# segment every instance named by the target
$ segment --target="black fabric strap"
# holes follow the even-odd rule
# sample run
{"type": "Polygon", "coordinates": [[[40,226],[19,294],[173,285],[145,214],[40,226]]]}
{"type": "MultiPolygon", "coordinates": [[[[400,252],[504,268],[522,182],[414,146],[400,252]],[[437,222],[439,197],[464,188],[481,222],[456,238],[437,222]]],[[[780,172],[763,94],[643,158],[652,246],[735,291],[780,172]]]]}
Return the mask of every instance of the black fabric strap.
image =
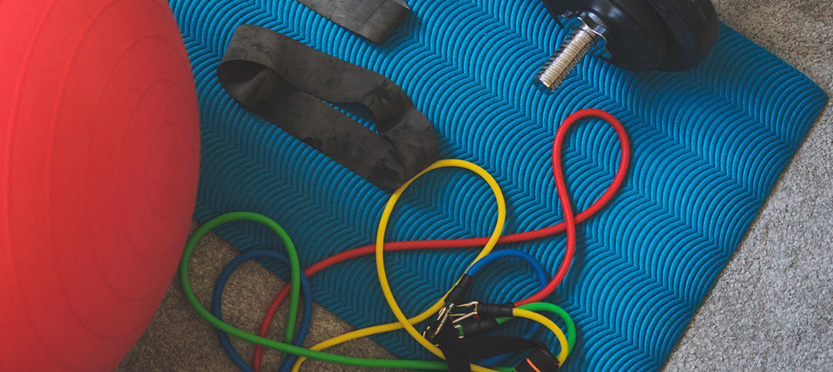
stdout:
{"type": "Polygon", "coordinates": [[[235,30],[217,72],[220,83],[237,100],[254,113],[264,118],[383,189],[391,191],[434,162],[438,156],[438,144],[432,125],[414,106],[405,93],[390,80],[374,72],[327,55],[270,29],[252,25],[241,25],[235,30]],[[329,103],[353,103],[365,106],[373,113],[379,134],[367,128],[335,109],[329,103]]]}
{"type": "Polygon", "coordinates": [[[443,328],[434,340],[442,352],[449,366],[449,372],[470,372],[470,364],[475,361],[495,356],[523,351],[530,349],[546,349],[545,345],[540,342],[523,338],[507,336],[496,336],[459,338],[454,327],[447,326],[443,328]]]}
{"type": "Polygon", "coordinates": [[[380,44],[398,24],[410,10],[407,4],[402,0],[299,0],[301,3],[337,24],[376,43],[380,44]]]}
{"type": "Polygon", "coordinates": [[[555,356],[545,349],[539,348],[528,354],[527,357],[516,366],[516,372],[555,372],[560,368],[560,364],[555,356]]]}

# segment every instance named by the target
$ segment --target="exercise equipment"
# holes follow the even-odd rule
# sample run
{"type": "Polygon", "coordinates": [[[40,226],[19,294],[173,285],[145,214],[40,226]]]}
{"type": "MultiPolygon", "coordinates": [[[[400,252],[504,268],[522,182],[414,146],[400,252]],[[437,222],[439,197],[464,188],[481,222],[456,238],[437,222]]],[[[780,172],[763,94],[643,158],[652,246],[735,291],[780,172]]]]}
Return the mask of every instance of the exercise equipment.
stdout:
{"type": "MultiPolygon", "coordinates": [[[[224,288],[232,273],[245,261],[260,258],[269,258],[275,260],[284,265],[290,265],[289,258],[272,250],[261,249],[246,251],[227,264],[218,278],[213,292],[211,310],[216,318],[222,321],[222,299],[224,288]]],[[[312,296],[307,278],[302,272],[300,276],[300,284],[303,295],[303,313],[297,335],[293,336],[295,329],[295,324],[287,324],[287,330],[284,341],[297,346],[302,346],[308,332],[311,322],[312,296]]],[[[231,360],[240,370],[245,372],[254,371],[240,356],[233,347],[227,335],[223,332],[217,331],[217,335],[222,347],[231,360]]],[[[296,356],[290,356],[284,359],[278,371],[283,372],[288,372],[295,361],[296,356]]]]}
{"type": "MultiPolygon", "coordinates": [[[[482,165],[500,181],[513,212],[506,234],[536,229],[561,221],[548,161],[544,156],[562,119],[581,107],[597,107],[613,113],[627,125],[635,153],[627,182],[604,213],[580,225],[578,258],[581,270],[565,277],[565,291],[556,291],[557,301],[573,316],[581,333],[563,371],[659,370],[740,240],[775,181],[826,100],[826,95],[805,76],[727,27],[722,27],[720,41],[700,66],[681,73],[634,73],[590,57],[553,97],[545,97],[525,78],[550,50],[550,45],[565,35],[539,1],[498,0],[486,2],[409,0],[413,12],[393,34],[386,49],[366,42],[294,1],[277,2],[266,10],[243,0],[171,0],[190,50],[199,88],[206,152],[196,217],[203,222],[230,210],[256,210],[280,221],[303,250],[301,261],[305,268],[327,257],[369,241],[387,194],[278,128],[247,112],[222,89],[215,76],[233,25],[248,21],[276,30],[335,57],[384,74],[407,92],[416,106],[436,126],[442,158],[468,159],[482,165]]],[[[469,177],[450,177],[442,172],[419,181],[391,228],[396,239],[432,239],[483,236],[493,214],[480,207],[492,197],[469,177]]],[[[609,184],[618,163],[618,145],[609,128],[599,123],[582,127],[568,137],[565,161],[576,210],[585,210],[609,184]]],[[[366,290],[379,284],[375,276],[355,276],[356,270],[370,270],[372,263],[367,257],[332,266],[310,282],[323,306],[358,328],[390,315],[379,294],[366,290]]],[[[450,279],[442,273],[459,266],[460,252],[391,253],[386,259],[390,269],[421,274],[394,284],[394,290],[409,295],[403,310],[410,314],[444,293],[450,279]]],[[[524,243],[523,249],[551,268],[563,258],[563,236],[524,243]]],[[[401,331],[373,337],[403,360],[429,357],[401,331]]],[[[276,246],[271,236],[237,228],[217,232],[240,249],[276,246]]],[[[477,280],[497,281],[532,290],[538,285],[529,276],[507,277],[486,269],[477,280]]],[[[496,303],[508,300],[515,291],[494,292],[496,303]]]]}
{"type": "MultiPolygon", "coordinates": [[[[465,247],[484,245],[481,256],[490,251],[495,243],[495,239],[501,243],[525,241],[546,236],[563,231],[567,232],[567,244],[565,256],[558,271],[549,283],[535,294],[513,304],[518,307],[539,301],[554,291],[564,278],[572,262],[575,242],[575,224],[586,220],[609,202],[623,181],[629,165],[630,155],[629,141],[622,125],[617,119],[608,113],[594,109],[585,109],[570,115],[559,128],[553,143],[552,157],[553,173],[557,187],[557,194],[562,203],[565,221],[546,228],[515,234],[501,238],[497,226],[489,238],[469,239],[462,239],[451,241],[425,241],[390,243],[387,250],[393,250],[465,247]],[[566,134],[578,121],[589,117],[601,118],[614,128],[621,146],[621,155],[616,176],[610,186],[593,204],[577,215],[573,214],[562,168],[561,151],[566,134]]],[[[376,247],[364,247],[345,252],[331,257],[309,267],[304,273],[310,276],[330,265],[365,254],[377,253],[377,268],[385,297],[400,322],[376,326],[358,330],[336,337],[313,346],[311,350],[320,350],[358,338],[404,328],[416,339],[418,334],[412,325],[401,321],[404,317],[391,297],[390,290],[378,260],[382,252],[384,232],[394,204],[400,197],[402,192],[413,180],[408,181],[390,197],[381,218],[376,247]]],[[[436,168],[452,165],[466,167],[487,180],[498,201],[498,226],[501,222],[504,212],[502,195],[495,181],[480,168],[459,160],[442,160],[429,167],[423,173],[436,168]]],[[[454,308],[441,300],[419,315],[405,320],[413,324],[427,319],[442,309],[450,310],[454,308]]],[[[262,336],[267,332],[269,321],[288,291],[284,289],[278,294],[268,310],[259,332],[262,336]]],[[[562,351],[558,357],[562,363],[567,355],[567,340],[561,337],[559,341],[562,351]]],[[[255,349],[255,369],[258,370],[260,350],[255,349]]],[[[299,358],[293,370],[297,370],[306,358],[299,358]]],[[[427,347],[428,341],[423,338],[420,343],[427,347]]],[[[436,354],[440,351],[435,347],[431,351],[436,354]]],[[[517,316],[513,308],[512,316],[517,316]]]]}
{"type": "MultiPolygon", "coordinates": [[[[187,241],[179,264],[179,276],[186,299],[196,312],[219,331],[249,342],[291,354],[318,359],[335,363],[356,366],[384,368],[405,368],[431,370],[447,370],[447,364],[443,362],[427,361],[370,359],[335,355],[272,340],[245,332],[222,321],[202,306],[191,288],[189,276],[189,265],[193,252],[201,238],[213,229],[230,222],[241,221],[257,222],[267,227],[277,235],[286,249],[290,265],[291,281],[290,286],[291,290],[289,315],[287,323],[294,324],[297,312],[301,272],[297,252],[290,238],[283,228],[268,217],[253,212],[232,212],[215,217],[198,228],[187,241]]],[[[291,328],[287,328],[287,335],[291,333],[291,328]]],[[[505,368],[500,371],[511,371],[505,368]]],[[[300,364],[296,361],[295,368],[300,364]]]]}
{"type": "Polygon", "coordinates": [[[704,59],[715,43],[719,32],[719,25],[715,9],[709,0],[543,0],[553,17],[566,20],[574,19],[576,25],[572,34],[562,43],[560,48],[536,76],[536,80],[547,89],[555,90],[584,56],[595,47],[597,53],[615,65],[631,70],[642,71],[656,69],[667,71],[682,71],[693,67],[704,59]]]}
{"type": "Polygon", "coordinates": [[[343,61],[309,47],[287,36],[263,27],[244,24],[235,29],[221,63],[217,69],[218,80],[232,96],[247,108],[383,189],[392,191],[434,162],[438,156],[438,143],[431,124],[414,106],[406,94],[392,81],[377,73],[343,61]],[[372,112],[377,131],[367,128],[330,105],[334,104],[359,104],[372,112]]]}
{"type": "Polygon", "coordinates": [[[2,56],[0,66],[0,202],[0,371],[112,371],[144,331],[170,284],[191,223],[197,188],[199,164],[199,126],[195,87],[185,47],[167,2],[159,0],[125,0],[51,1],[3,1],[0,13],[2,56]]]}
{"type": "MultiPolygon", "coordinates": [[[[200,239],[213,229],[227,223],[237,221],[253,221],[264,225],[276,233],[287,250],[292,280],[290,284],[291,294],[286,341],[291,340],[297,313],[299,289],[301,283],[308,287],[301,272],[297,252],[294,245],[285,230],[272,220],[260,214],[248,212],[236,212],[225,214],[212,219],[196,230],[187,243],[180,262],[179,272],[183,290],[188,301],[198,314],[219,330],[244,340],[290,353],[344,364],[374,367],[400,367],[434,369],[450,367],[442,363],[419,361],[378,360],[338,356],[317,351],[315,346],[309,350],[285,343],[273,341],[246,333],[223,322],[219,317],[220,299],[222,288],[230,273],[238,263],[255,255],[262,255],[264,251],[248,251],[233,261],[231,265],[221,274],[214,296],[214,314],[208,312],[199,302],[191,289],[189,275],[189,264],[192,253],[200,239]]],[[[460,167],[474,171],[488,182],[494,193],[500,211],[492,234],[482,251],[470,266],[472,275],[494,259],[511,255],[531,259],[531,256],[515,253],[500,254],[478,265],[479,260],[485,258],[498,242],[505,220],[505,209],[501,192],[495,180],[481,168],[471,163],[460,160],[440,160],[419,175],[434,169],[446,167],[460,167]]],[[[557,364],[561,365],[569,352],[569,342],[561,329],[552,321],[523,307],[510,309],[508,315],[530,319],[543,325],[557,335],[560,342],[557,364]]],[[[382,218],[376,247],[377,267],[383,291],[389,293],[390,289],[387,282],[382,257],[384,231],[392,208],[401,193],[413,180],[405,184],[393,194],[382,218]]],[[[536,303],[528,308],[537,307],[556,312],[564,318],[571,334],[575,334],[575,328],[569,316],[559,313],[559,308],[553,306],[547,307],[536,303]]],[[[503,368],[489,369],[477,367],[475,371],[506,371],[512,368],[503,368]]],[[[235,361],[245,370],[250,370],[238,356],[235,361]]],[[[531,341],[530,345],[535,348],[547,348],[543,344],[531,341]]],[[[537,273],[543,285],[544,270],[538,267],[537,273]]],[[[298,359],[292,370],[297,371],[303,359],[298,359]]],[[[438,302],[440,308],[447,300],[447,296],[438,302]]],[[[224,340],[224,347],[229,350],[228,341],[224,340]]],[[[451,289],[448,298],[452,297],[455,291],[451,289]]],[[[457,338],[457,332],[453,331],[451,337],[457,338]]],[[[268,251],[275,258],[279,258],[273,252],[268,251]]],[[[484,355],[494,355],[491,351],[484,355]]],[[[307,313],[304,318],[310,319],[307,313]]]]}
{"type": "Polygon", "coordinates": [[[298,0],[303,4],[335,23],[377,44],[381,44],[405,16],[409,13],[410,9],[404,0],[298,0]]]}

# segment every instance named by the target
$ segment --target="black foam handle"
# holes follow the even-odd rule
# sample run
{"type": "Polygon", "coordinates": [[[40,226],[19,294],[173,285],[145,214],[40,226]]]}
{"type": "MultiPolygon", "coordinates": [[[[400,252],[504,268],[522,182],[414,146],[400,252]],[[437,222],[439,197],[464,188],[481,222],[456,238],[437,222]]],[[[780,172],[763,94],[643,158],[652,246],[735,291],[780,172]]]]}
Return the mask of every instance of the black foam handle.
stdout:
{"type": "Polygon", "coordinates": [[[459,304],[463,299],[466,293],[471,286],[473,282],[473,278],[468,274],[464,274],[461,278],[459,282],[454,286],[446,297],[445,302],[448,304],[459,304]]]}
{"type": "Polygon", "coordinates": [[[486,317],[513,317],[513,310],[515,307],[513,303],[494,304],[484,303],[478,303],[477,306],[477,311],[478,315],[486,317]]]}
{"type": "Polygon", "coordinates": [[[495,329],[500,325],[495,318],[486,318],[478,321],[465,322],[461,325],[462,333],[464,337],[475,336],[482,334],[495,329]]]}

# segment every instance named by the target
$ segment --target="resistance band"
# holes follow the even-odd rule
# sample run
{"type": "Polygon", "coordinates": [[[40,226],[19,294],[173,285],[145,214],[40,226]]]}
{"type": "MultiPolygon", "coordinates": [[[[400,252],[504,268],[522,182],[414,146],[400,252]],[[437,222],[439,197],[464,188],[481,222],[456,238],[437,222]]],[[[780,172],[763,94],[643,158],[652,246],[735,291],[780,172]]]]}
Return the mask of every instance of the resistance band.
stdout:
{"type": "MultiPolygon", "coordinates": [[[[354,339],[405,328],[420,344],[438,357],[442,358],[442,352],[413,328],[413,325],[427,319],[444,307],[446,295],[422,313],[410,319],[406,317],[395,303],[389,288],[383,266],[380,266],[382,243],[386,226],[394,205],[405,188],[422,175],[432,170],[445,167],[459,167],[472,171],[487,181],[494,194],[498,207],[497,219],[491,235],[479,255],[475,258],[475,262],[489,253],[497,243],[504,225],[506,212],[505,203],[502,192],[497,183],[485,170],[469,162],[461,160],[449,159],[436,162],[405,183],[393,193],[382,214],[381,220],[377,233],[377,272],[379,276],[383,293],[389,304],[393,303],[391,310],[399,322],[371,327],[345,334],[315,345],[310,349],[319,350],[354,339]]],[[[473,365],[471,369],[475,372],[488,372],[493,370],[473,365]]],[[[305,358],[298,359],[292,371],[298,371],[305,358]]]]}
{"type": "MultiPolygon", "coordinates": [[[[480,260],[474,263],[469,269],[468,274],[473,277],[483,268],[487,265],[499,259],[507,257],[513,257],[518,258],[526,262],[532,269],[535,276],[538,281],[540,288],[544,288],[548,282],[548,277],[541,263],[532,256],[525,252],[514,249],[505,249],[507,250],[494,251],[480,260]]],[[[480,364],[484,366],[493,366],[504,362],[512,356],[507,354],[482,360],[480,364]]],[[[538,322],[529,327],[527,331],[520,337],[526,339],[533,339],[541,326],[538,322]]],[[[459,335],[464,336],[461,332],[459,335]]]]}
{"type": "MultiPolygon", "coordinates": [[[[217,318],[201,305],[192,290],[188,274],[189,261],[199,240],[216,227],[232,221],[254,221],[265,225],[278,234],[285,246],[289,257],[292,281],[290,285],[290,315],[288,319],[294,323],[297,311],[300,276],[300,267],[296,250],[288,236],[278,224],[264,216],[255,213],[245,212],[234,212],[218,216],[208,221],[194,232],[187,242],[179,267],[179,274],[183,290],[187,300],[197,313],[210,324],[219,330],[245,341],[275,349],[283,352],[330,362],[347,365],[378,368],[422,369],[427,370],[444,370],[448,368],[445,362],[423,361],[391,360],[360,358],[336,355],[308,349],[287,343],[279,342],[251,334],[234,327],[217,318]]],[[[500,371],[511,371],[513,368],[499,368],[500,371]]],[[[291,340],[292,332],[288,327],[287,334],[291,340]]]]}
{"type": "Polygon", "coordinates": [[[390,80],[377,73],[335,58],[267,28],[251,25],[239,25],[233,34],[217,72],[218,80],[230,95],[255,114],[267,120],[381,188],[392,191],[434,162],[438,157],[438,143],[431,123],[415,108],[405,92],[390,80]],[[331,103],[352,103],[361,105],[372,111],[378,133],[364,126],[332,107],[331,103]]]}
{"type": "MultiPolygon", "coordinates": [[[[444,363],[417,361],[399,361],[379,360],[345,357],[303,349],[251,335],[231,327],[207,313],[198,303],[190,290],[187,278],[187,260],[197,240],[211,228],[199,235],[195,233],[186,249],[180,271],[187,297],[197,311],[215,326],[237,337],[282,351],[323,360],[352,365],[391,368],[439,369],[447,367],[444,363]]],[[[554,146],[554,173],[558,187],[560,201],[566,198],[561,195],[566,193],[563,183],[563,175],[560,170],[560,150],[567,128],[578,120],[584,117],[593,116],[605,119],[616,129],[622,150],[619,169],[616,176],[607,191],[589,208],[574,218],[573,224],[585,220],[609,201],[623,181],[629,158],[629,146],[623,129],[617,120],[608,114],[598,110],[589,109],[580,111],[570,116],[559,129],[554,146]]],[[[390,250],[401,250],[423,248],[441,248],[464,247],[491,242],[492,238],[484,238],[437,241],[422,241],[391,243],[390,250]]],[[[307,274],[311,275],[335,263],[354,257],[370,253],[366,251],[369,246],[342,253],[324,260],[307,269],[307,274]]],[[[504,237],[500,242],[522,241],[545,236],[564,230],[569,223],[562,223],[543,229],[504,237]]],[[[557,334],[557,325],[537,314],[528,312],[521,308],[513,310],[513,316],[531,318],[545,325],[557,334]]],[[[279,305],[286,297],[287,293],[292,291],[284,287],[272,303],[279,305]]],[[[570,341],[564,341],[563,333],[559,340],[562,354],[570,348],[570,341]]],[[[371,334],[386,326],[379,326],[355,332],[357,334],[371,334]]],[[[560,278],[567,274],[564,266],[570,267],[566,256],[559,272],[564,271],[560,278]]],[[[548,287],[557,287],[556,280],[558,273],[548,287]]],[[[497,370],[509,370],[512,368],[500,368],[497,370]]],[[[261,330],[268,329],[268,322],[266,327],[261,327],[261,330]]],[[[568,332],[573,338],[575,332],[568,332]]],[[[442,303],[437,304],[442,308],[442,303]]],[[[258,362],[255,367],[260,367],[258,362]]],[[[207,223],[203,228],[211,224],[207,223]]],[[[297,283],[297,279],[291,283],[297,283]]]]}
{"type": "MultiPolygon", "coordinates": [[[[604,111],[596,109],[584,109],[569,115],[558,129],[553,146],[553,168],[559,200],[569,199],[561,167],[561,149],[567,131],[580,120],[591,117],[600,118],[613,127],[617,134],[621,150],[618,168],[613,180],[605,192],[589,207],[574,217],[574,223],[581,223],[596,213],[610,201],[624,181],[630,161],[630,144],[623,126],[616,118],[604,111]]],[[[441,249],[450,248],[464,248],[486,244],[489,238],[471,238],[467,239],[409,241],[386,243],[385,250],[441,249]]],[[[372,244],[340,253],[313,264],[305,270],[306,275],[311,276],[332,265],[357,257],[373,253],[375,248],[372,244]]],[[[520,242],[549,236],[564,231],[567,225],[566,221],[549,227],[522,233],[507,235],[500,238],[499,244],[520,242]]],[[[271,321],[275,313],[288,294],[288,288],[283,288],[270,305],[261,323],[258,335],[265,335],[268,331],[271,321]]],[[[556,277],[550,284],[551,290],[546,289],[527,299],[514,303],[518,306],[539,301],[554,290],[566,274],[571,258],[566,256],[559,270],[562,274],[555,284],[556,277]],[[547,290],[546,294],[540,295],[547,290]]],[[[373,334],[379,329],[372,327],[347,334],[358,338],[373,334]]],[[[256,345],[254,353],[254,369],[259,371],[263,348],[256,345]]],[[[327,347],[337,344],[343,338],[336,338],[320,343],[327,347]]]]}
{"type": "MultiPolygon", "coordinates": [[[[260,250],[248,250],[232,260],[223,270],[217,280],[212,297],[212,312],[218,319],[222,320],[222,295],[226,284],[230,276],[239,265],[246,261],[258,258],[270,258],[289,266],[289,258],[275,251],[259,249],[260,250]]],[[[312,296],[308,279],[302,272],[300,276],[300,282],[304,301],[302,318],[299,330],[293,341],[293,345],[302,346],[308,332],[311,321],[312,296]]],[[[244,372],[254,371],[239,355],[234,349],[226,333],[218,330],[217,334],[221,345],[231,360],[244,372]]],[[[292,355],[285,359],[279,368],[279,372],[289,372],[297,357],[292,355]]],[[[294,330],[294,324],[288,324],[286,328],[294,330]]]]}
{"type": "Polygon", "coordinates": [[[301,3],[337,24],[372,41],[377,44],[381,44],[388,35],[409,12],[411,8],[402,0],[299,0],[301,3]]]}
{"type": "MultiPolygon", "coordinates": [[[[404,184],[392,194],[383,211],[377,231],[375,256],[377,272],[383,294],[394,315],[405,330],[419,343],[426,349],[440,358],[444,358],[442,351],[418,331],[403,313],[392,293],[385,269],[384,258],[384,238],[388,223],[394,207],[401,195],[413,181],[417,179],[419,175],[404,184]]],[[[483,169],[473,164],[459,160],[441,160],[426,169],[420,175],[424,174],[434,169],[451,166],[464,168],[473,171],[486,180],[493,191],[498,202],[498,221],[493,232],[484,248],[463,273],[467,274],[469,268],[482,258],[490,253],[497,243],[500,236],[505,218],[505,207],[502,193],[496,181],[483,169]]],[[[561,343],[561,349],[558,355],[558,363],[563,363],[568,353],[566,339],[562,331],[548,319],[534,313],[520,309],[514,309],[513,315],[530,319],[542,324],[554,332],[561,343]]],[[[473,364],[470,369],[475,372],[489,370],[473,364]]]]}

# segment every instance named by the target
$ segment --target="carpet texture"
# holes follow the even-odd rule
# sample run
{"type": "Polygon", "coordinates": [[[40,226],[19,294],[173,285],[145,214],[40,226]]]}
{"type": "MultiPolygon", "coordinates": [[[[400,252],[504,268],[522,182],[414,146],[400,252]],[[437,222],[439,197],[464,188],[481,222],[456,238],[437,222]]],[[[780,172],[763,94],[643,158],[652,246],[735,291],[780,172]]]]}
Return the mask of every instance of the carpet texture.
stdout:
{"type": "MultiPolygon", "coordinates": [[[[734,261],[729,266],[714,293],[679,346],[679,351],[673,354],[666,368],[670,370],[696,367],[720,370],[746,369],[752,366],[761,367],[756,369],[781,369],[785,367],[816,370],[830,362],[830,327],[830,252],[826,250],[823,237],[830,233],[830,174],[825,165],[829,164],[830,152],[827,148],[831,142],[829,117],[825,117],[811,134],[791,169],[797,168],[803,152],[813,151],[806,160],[805,172],[788,181],[782,181],[747,238],[734,261]],[[797,353],[774,353],[781,341],[796,346],[797,353]],[[745,249],[753,250],[749,258],[743,259],[745,249]],[[766,222],[768,210],[773,210],[772,221],[766,222]],[[757,235],[761,234],[753,248],[748,248],[757,235]],[[711,317],[707,315],[711,306],[717,314],[711,317]],[[729,286],[725,295],[721,295],[721,286],[729,286]],[[738,260],[745,264],[738,268],[733,268],[738,260]],[[725,279],[737,271],[736,279],[725,279]],[[735,347],[739,343],[746,343],[745,347],[735,347]],[[779,193],[789,192],[779,199],[779,193]],[[702,331],[699,339],[693,336],[702,331]],[[703,327],[697,325],[701,322],[706,322],[703,327]]],[[[723,21],[771,49],[830,90],[830,67],[824,64],[825,57],[830,57],[831,12],[827,4],[815,3],[786,5],[771,3],[738,2],[730,4],[717,3],[723,21]],[[795,23],[774,22],[776,13],[779,17],[794,17],[795,23]],[[776,36],[790,36],[781,45],[776,36]]],[[[170,294],[144,338],[126,359],[121,368],[127,370],[134,368],[169,370],[203,370],[204,362],[213,361],[209,368],[213,370],[222,370],[231,366],[222,359],[214,339],[210,335],[203,337],[192,334],[191,328],[172,328],[158,325],[175,314],[186,319],[194,315],[176,305],[178,288],[173,287],[170,294]],[[206,355],[196,361],[171,356],[187,354],[188,349],[206,355]],[[188,334],[188,339],[178,339],[186,346],[175,346],[165,334],[188,334]],[[152,350],[168,349],[166,356],[154,355],[152,350]],[[214,345],[215,348],[188,345],[214,345]]],[[[718,263],[696,289],[677,319],[665,320],[674,324],[669,335],[645,351],[632,344],[619,347],[609,345],[580,347],[570,360],[577,366],[600,369],[618,369],[616,362],[643,370],[658,369],[674,345],[688,319],[710,286],[722,263],[718,263]],[[625,358],[614,360],[600,355],[611,350],[615,353],[624,353],[625,358]]],[[[568,283],[571,292],[582,292],[582,276],[592,273],[593,240],[605,234],[598,232],[599,227],[588,226],[582,228],[581,243],[586,246],[584,262],[579,261],[581,272],[568,283]]],[[[250,303],[249,312],[240,304],[241,298],[234,295],[238,293],[229,287],[228,315],[232,322],[244,320],[234,318],[235,308],[253,319],[257,318],[267,300],[250,303]]],[[[757,208],[742,212],[740,226],[731,226],[741,231],[732,234],[722,245],[729,250],[724,252],[723,262],[738,243],[757,208]]],[[[784,133],[786,153],[798,146],[810,120],[800,120],[796,123],[784,124],[784,128],[792,128],[796,132],[784,133]]],[[[562,292],[556,300],[574,313],[581,313],[583,302],[568,298],[573,294],[562,292]]],[[[624,332],[626,338],[633,336],[637,344],[649,342],[639,337],[653,333],[645,327],[628,327],[633,333],[624,332]]],[[[581,335],[587,343],[593,342],[596,328],[586,322],[581,335]]],[[[614,163],[615,158],[598,160],[577,149],[572,155],[589,157],[585,160],[589,165],[595,160],[602,164],[614,163]]],[[[599,64],[590,63],[583,71],[619,74],[599,64]]],[[[474,228],[461,227],[460,233],[481,233],[487,223],[473,223],[474,228]]],[[[215,256],[202,263],[219,271],[223,258],[215,256]]],[[[448,139],[447,154],[465,150],[469,145],[454,146],[454,140],[448,139]]],[[[757,205],[762,202],[772,181],[761,183],[757,205]]],[[[318,287],[318,302],[328,305],[327,289],[318,287]]],[[[774,179],[787,159],[776,160],[770,179],[774,179]]],[[[574,136],[576,147],[580,146],[582,139],[593,138],[588,130],[583,137],[579,130],[574,136]]],[[[653,75],[645,74],[635,85],[650,84],[653,75]]],[[[510,199],[510,205],[518,210],[514,218],[522,218],[523,209],[510,199]]],[[[592,190],[579,195],[577,204],[581,205],[583,198],[593,198],[592,190]]],[[[404,229],[392,235],[397,237],[412,236],[404,229]]],[[[267,298],[273,290],[254,289],[267,298]]],[[[631,133],[633,142],[639,143],[640,133],[631,133]]],[[[320,370],[339,370],[335,367],[319,365],[320,370]]],[[[407,223],[408,214],[403,213],[399,223],[407,223]]],[[[580,188],[581,180],[571,180],[575,188],[580,188]]],[[[679,131],[677,139],[693,132],[679,131]]],[[[209,250],[216,246],[208,244],[199,250],[209,250]]],[[[515,228],[524,228],[523,222],[516,221],[515,228]]],[[[421,196],[430,195],[427,185],[421,196]]],[[[724,30],[723,43],[727,42],[726,34],[732,32],[724,30]]],[[[263,275],[255,275],[245,281],[251,281],[263,275]]],[[[196,257],[193,268],[201,266],[196,257]]],[[[247,290],[240,289],[240,296],[245,296],[247,290]]],[[[251,320],[244,323],[254,325],[257,320],[251,320]]],[[[573,170],[582,168],[580,164],[575,164],[573,170]]],[[[237,245],[245,246],[247,242],[240,241],[237,245]]],[[[316,259],[314,251],[308,259],[316,259]]],[[[210,287],[210,278],[203,283],[210,287]]],[[[614,144],[602,143],[612,149],[614,144]]],[[[796,171],[786,172],[786,178],[796,171]]],[[[486,203],[487,199],[472,202],[486,203]]],[[[673,279],[669,283],[682,284],[673,279]]],[[[693,195],[690,191],[680,195],[693,195]]],[[[545,218],[558,218],[557,214],[545,218]]],[[[627,187],[620,198],[628,192],[627,187]]]]}

